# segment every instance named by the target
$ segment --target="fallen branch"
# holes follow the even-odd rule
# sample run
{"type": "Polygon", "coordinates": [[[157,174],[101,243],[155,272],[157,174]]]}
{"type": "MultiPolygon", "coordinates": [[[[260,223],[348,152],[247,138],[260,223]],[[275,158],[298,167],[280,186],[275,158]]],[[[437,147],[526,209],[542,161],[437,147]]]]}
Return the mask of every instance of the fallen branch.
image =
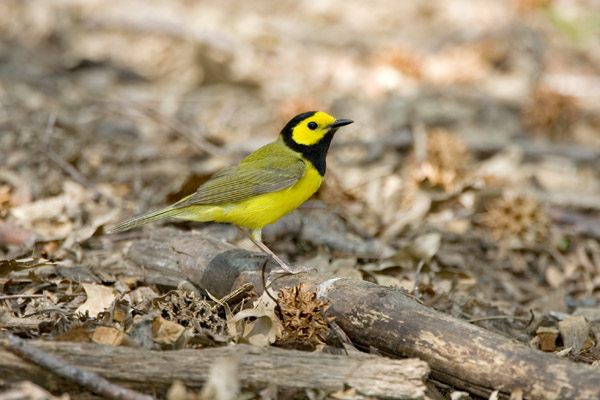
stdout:
{"type": "MultiPolygon", "coordinates": [[[[55,375],[108,399],[135,400],[153,400],[154,397],[142,394],[116,385],[94,373],[69,364],[37,347],[32,345],[27,341],[21,339],[14,335],[7,333],[4,339],[0,342],[6,350],[45,369],[55,375]]],[[[0,368],[1,376],[8,377],[15,375],[14,365],[7,364],[7,368],[0,368]]],[[[3,361],[9,358],[5,356],[1,356],[3,361]]],[[[94,355],[90,353],[90,358],[93,359],[94,355]]],[[[33,380],[32,377],[27,379],[33,380]]]]}
{"type": "MultiPolygon", "coordinates": [[[[399,289],[383,287],[360,280],[332,278],[306,273],[292,276],[284,276],[273,281],[273,289],[294,285],[300,282],[318,291],[319,297],[332,303],[328,313],[355,344],[366,349],[373,347],[385,354],[395,357],[417,357],[427,361],[431,368],[433,378],[487,397],[496,389],[508,396],[512,391],[522,389],[526,398],[537,399],[557,398],[566,399],[582,399],[595,398],[600,391],[600,383],[597,370],[584,365],[574,363],[540,351],[418,304],[399,289]]],[[[133,242],[127,255],[135,264],[146,267],[148,281],[164,284],[186,278],[220,298],[242,284],[252,283],[257,291],[263,290],[259,270],[264,263],[264,255],[233,248],[198,232],[178,233],[170,228],[154,231],[150,239],[133,242]]],[[[274,263],[269,263],[267,269],[278,268],[274,263]]]]}
{"type": "MultiPolygon", "coordinates": [[[[237,379],[246,387],[251,386],[255,389],[275,384],[278,388],[304,391],[305,389],[322,390],[328,393],[353,388],[362,395],[395,399],[425,399],[425,381],[429,371],[427,363],[415,359],[395,360],[367,354],[355,354],[347,356],[286,350],[273,347],[263,348],[240,345],[199,350],[159,351],[85,343],[30,341],[28,346],[36,351],[59,356],[69,363],[82,369],[92,370],[106,378],[130,387],[163,395],[176,379],[183,381],[188,388],[198,390],[207,382],[210,368],[216,360],[233,357],[239,363],[237,379]]],[[[47,384],[47,377],[32,365],[21,361],[7,351],[0,348],[0,375],[10,383],[26,379],[43,386],[47,384]]],[[[63,392],[70,388],[60,385],[63,392]]]]}

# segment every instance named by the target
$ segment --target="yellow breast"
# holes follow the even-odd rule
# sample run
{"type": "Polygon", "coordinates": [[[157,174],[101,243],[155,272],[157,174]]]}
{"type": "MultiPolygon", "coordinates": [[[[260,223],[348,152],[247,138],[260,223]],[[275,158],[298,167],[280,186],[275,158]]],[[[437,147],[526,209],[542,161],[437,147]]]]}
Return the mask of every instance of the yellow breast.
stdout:
{"type": "Polygon", "coordinates": [[[280,191],[268,193],[237,202],[211,206],[201,206],[189,207],[189,212],[175,217],[179,218],[190,219],[198,221],[211,221],[231,223],[251,229],[260,229],[266,225],[271,224],[298,207],[312,196],[319,188],[323,178],[311,164],[307,163],[306,171],[301,179],[290,187],[280,191]]]}

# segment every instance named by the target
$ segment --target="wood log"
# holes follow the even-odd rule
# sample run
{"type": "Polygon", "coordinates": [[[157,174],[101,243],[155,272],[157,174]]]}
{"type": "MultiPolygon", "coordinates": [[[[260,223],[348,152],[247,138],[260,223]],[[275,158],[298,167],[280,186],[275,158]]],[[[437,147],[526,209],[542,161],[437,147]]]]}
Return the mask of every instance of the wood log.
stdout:
{"type": "MultiPolygon", "coordinates": [[[[391,357],[417,357],[429,362],[433,378],[486,397],[495,389],[507,396],[514,390],[522,390],[526,399],[582,399],[597,398],[600,393],[600,375],[596,369],[556,357],[421,305],[415,302],[400,289],[383,287],[360,280],[334,278],[304,273],[275,279],[272,284],[275,289],[301,283],[318,291],[320,299],[332,303],[328,313],[355,344],[365,349],[374,348],[391,357]]],[[[246,282],[252,282],[257,290],[262,290],[260,271],[266,260],[264,255],[231,248],[221,253],[216,246],[214,251],[204,245],[214,240],[197,233],[176,233],[172,230],[158,230],[148,239],[133,243],[127,255],[135,263],[146,267],[157,282],[165,279],[164,275],[180,266],[187,272],[183,275],[199,286],[208,290],[218,297],[225,295],[246,282]]],[[[268,271],[278,266],[270,262],[266,266],[268,271]]]]}
{"type": "MultiPolygon", "coordinates": [[[[425,399],[425,384],[429,371],[427,364],[419,359],[396,360],[367,354],[335,355],[316,352],[304,352],[273,347],[261,348],[244,345],[210,348],[199,350],[159,351],[86,343],[48,342],[31,339],[28,343],[43,351],[53,355],[76,367],[94,372],[121,386],[149,393],[158,393],[162,398],[175,379],[180,380],[190,389],[198,391],[209,378],[210,368],[217,360],[231,358],[237,363],[237,375],[228,377],[234,386],[237,381],[243,387],[259,390],[273,384],[280,390],[302,393],[306,390],[321,390],[327,393],[353,388],[360,394],[393,399],[425,399]]],[[[23,360],[5,349],[0,348],[0,374],[5,384],[28,380],[55,392],[76,394],[81,389],[69,382],[55,377],[52,373],[23,360]]]]}

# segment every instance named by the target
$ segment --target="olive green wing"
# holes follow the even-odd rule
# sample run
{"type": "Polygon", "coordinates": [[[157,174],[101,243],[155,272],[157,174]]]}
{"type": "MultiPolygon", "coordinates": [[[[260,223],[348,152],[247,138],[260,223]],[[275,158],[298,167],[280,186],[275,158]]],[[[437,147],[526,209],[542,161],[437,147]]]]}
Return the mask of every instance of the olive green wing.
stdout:
{"type": "Polygon", "coordinates": [[[254,197],[261,194],[282,190],[291,186],[300,180],[304,174],[306,167],[305,162],[297,155],[293,153],[275,151],[271,153],[267,151],[250,156],[237,165],[226,169],[218,173],[198,188],[197,192],[173,205],[173,208],[182,208],[195,205],[212,205],[239,201],[254,197]]]}

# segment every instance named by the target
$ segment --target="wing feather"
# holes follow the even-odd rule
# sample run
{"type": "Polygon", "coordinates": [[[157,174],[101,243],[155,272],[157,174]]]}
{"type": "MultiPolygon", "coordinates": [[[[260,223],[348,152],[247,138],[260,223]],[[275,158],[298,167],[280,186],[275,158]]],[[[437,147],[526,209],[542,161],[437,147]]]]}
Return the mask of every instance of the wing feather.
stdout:
{"type": "Polygon", "coordinates": [[[306,164],[299,156],[293,153],[274,151],[266,151],[260,152],[261,149],[237,165],[226,169],[218,173],[198,188],[194,194],[175,204],[173,208],[181,208],[196,205],[212,205],[231,202],[235,202],[247,199],[266,193],[282,190],[293,185],[301,179],[305,172],[306,164]]]}

